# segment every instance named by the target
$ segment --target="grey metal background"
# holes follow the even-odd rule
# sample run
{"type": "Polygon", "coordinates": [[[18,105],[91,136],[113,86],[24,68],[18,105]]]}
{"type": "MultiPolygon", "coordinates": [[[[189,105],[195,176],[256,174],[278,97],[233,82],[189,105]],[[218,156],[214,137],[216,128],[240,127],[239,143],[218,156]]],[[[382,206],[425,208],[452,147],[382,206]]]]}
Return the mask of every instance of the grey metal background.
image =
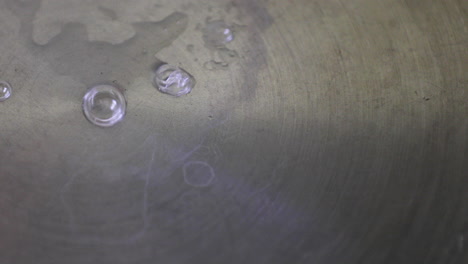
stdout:
{"type": "Polygon", "coordinates": [[[0,78],[13,84],[13,97],[0,104],[0,263],[114,263],[431,263],[450,264],[467,263],[468,214],[467,139],[467,1],[458,0],[325,0],[262,1],[258,0],[147,1],[0,0],[0,78]],[[111,83],[124,90],[129,107],[125,121],[107,130],[92,125],[82,115],[81,100],[87,88],[98,83],[111,83]],[[153,66],[164,61],[182,67],[196,77],[197,85],[190,95],[177,99],[157,92],[151,83],[153,66]],[[202,30],[207,20],[222,19],[235,28],[235,40],[226,46],[236,54],[232,56],[203,44],[202,30]]]}

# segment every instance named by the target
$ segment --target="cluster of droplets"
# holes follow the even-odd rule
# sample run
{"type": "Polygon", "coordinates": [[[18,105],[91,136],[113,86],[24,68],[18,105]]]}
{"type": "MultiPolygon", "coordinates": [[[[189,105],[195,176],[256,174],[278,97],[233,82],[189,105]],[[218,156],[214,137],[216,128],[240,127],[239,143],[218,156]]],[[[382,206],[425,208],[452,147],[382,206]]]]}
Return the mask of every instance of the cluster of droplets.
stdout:
{"type": "MultiPolygon", "coordinates": [[[[126,100],[123,93],[115,86],[105,84],[95,86],[89,89],[84,96],[82,106],[85,117],[93,124],[102,127],[110,127],[122,121],[126,113],[126,100]]],[[[186,71],[178,67],[167,64],[163,64],[155,71],[154,84],[157,89],[163,93],[178,97],[190,93],[195,85],[195,79],[186,71]]]]}
{"type": "Polygon", "coordinates": [[[227,24],[222,20],[216,20],[214,21],[207,21],[206,25],[202,30],[203,35],[203,39],[206,47],[214,51],[216,57],[211,60],[204,63],[204,68],[208,70],[226,70],[231,62],[235,60],[238,56],[237,52],[229,49],[226,45],[234,40],[234,31],[233,27],[227,24]]]}
{"type": "Polygon", "coordinates": [[[230,26],[229,26],[222,20],[218,20],[214,21],[208,22],[203,30],[203,40],[207,46],[216,48],[223,47],[230,42],[234,40],[234,35],[233,31],[230,26]]]}
{"type": "MultiPolygon", "coordinates": [[[[109,127],[114,125],[123,120],[126,113],[126,100],[124,94],[116,87],[112,85],[103,84],[89,88],[83,98],[82,106],[84,115],[92,124],[102,127],[109,127]]],[[[155,70],[153,81],[154,86],[161,92],[173,96],[178,97],[189,94],[196,84],[195,78],[186,71],[179,67],[167,64],[163,64],[155,70]]],[[[237,57],[236,53],[225,48],[225,45],[234,40],[234,34],[232,29],[223,20],[215,20],[207,23],[203,31],[203,40],[208,47],[214,48],[223,51],[231,57],[237,57]]],[[[0,80],[0,102],[7,100],[11,96],[12,90],[10,84],[0,80]]],[[[218,66],[216,61],[213,67],[218,66]]]]}
{"type": "MultiPolygon", "coordinates": [[[[102,127],[111,127],[123,120],[126,113],[126,99],[120,89],[112,85],[102,84],[90,88],[84,95],[82,106],[85,117],[94,125],[102,127]]],[[[154,78],[154,84],[160,92],[177,97],[190,93],[194,87],[196,82],[193,76],[181,68],[167,64],[163,64],[156,70],[154,78]]],[[[0,103],[11,97],[12,89],[9,83],[0,80],[0,103]]]]}
{"type": "MultiPolygon", "coordinates": [[[[82,106],[84,115],[92,124],[102,127],[110,127],[122,121],[126,113],[126,100],[121,90],[116,87],[111,85],[104,84],[92,87],[84,94],[82,106]]],[[[154,84],[157,89],[163,93],[178,97],[190,93],[194,87],[196,82],[193,76],[181,68],[167,64],[163,64],[156,70],[154,78],[154,84]]],[[[0,81],[0,102],[7,100],[11,95],[12,89],[9,83],[4,81],[0,81]]]]}

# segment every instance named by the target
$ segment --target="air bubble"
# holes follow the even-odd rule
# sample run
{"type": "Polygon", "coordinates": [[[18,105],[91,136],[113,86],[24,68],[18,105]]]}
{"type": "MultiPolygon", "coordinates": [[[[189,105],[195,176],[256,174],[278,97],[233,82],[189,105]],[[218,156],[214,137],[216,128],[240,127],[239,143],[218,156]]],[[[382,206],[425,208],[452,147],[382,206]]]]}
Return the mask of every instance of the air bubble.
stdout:
{"type": "Polygon", "coordinates": [[[93,124],[102,127],[110,127],[123,120],[126,112],[126,102],[124,97],[120,90],[113,86],[109,85],[99,85],[89,89],[86,93],[83,99],[83,111],[86,118],[93,124]]]}
{"type": "Polygon", "coordinates": [[[167,64],[163,64],[156,70],[154,80],[154,84],[158,90],[164,93],[174,96],[178,97],[190,93],[194,87],[196,83],[195,79],[189,73],[182,69],[178,67],[167,64]]]}
{"type": "Polygon", "coordinates": [[[4,81],[0,81],[0,102],[7,100],[11,95],[12,91],[12,89],[9,83],[4,81]]]}
{"type": "Polygon", "coordinates": [[[233,31],[224,21],[220,20],[215,20],[217,21],[208,22],[203,30],[203,38],[207,46],[216,47],[221,47],[230,42],[234,40],[234,35],[233,31]]]}

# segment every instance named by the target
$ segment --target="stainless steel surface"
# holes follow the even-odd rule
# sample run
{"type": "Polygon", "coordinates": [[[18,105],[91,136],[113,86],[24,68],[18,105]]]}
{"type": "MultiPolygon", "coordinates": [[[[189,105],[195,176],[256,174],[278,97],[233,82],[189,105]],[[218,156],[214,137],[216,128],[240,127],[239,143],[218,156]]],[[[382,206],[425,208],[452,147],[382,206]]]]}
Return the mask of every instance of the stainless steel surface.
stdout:
{"type": "Polygon", "coordinates": [[[454,264],[467,263],[468,209],[467,13],[468,1],[456,0],[299,0],[277,1],[248,0],[156,1],[0,0],[0,80],[9,82],[14,90],[10,99],[0,103],[0,263],[114,263],[348,263],[421,263],[454,264]],[[84,118],[80,104],[87,89],[95,84],[113,84],[124,91],[128,103],[126,119],[112,128],[95,127],[84,118]],[[177,98],[158,92],[152,84],[154,66],[164,61],[181,67],[194,76],[198,84],[189,95],[177,98]],[[233,27],[235,39],[222,48],[204,44],[204,25],[218,19],[233,27]]]}

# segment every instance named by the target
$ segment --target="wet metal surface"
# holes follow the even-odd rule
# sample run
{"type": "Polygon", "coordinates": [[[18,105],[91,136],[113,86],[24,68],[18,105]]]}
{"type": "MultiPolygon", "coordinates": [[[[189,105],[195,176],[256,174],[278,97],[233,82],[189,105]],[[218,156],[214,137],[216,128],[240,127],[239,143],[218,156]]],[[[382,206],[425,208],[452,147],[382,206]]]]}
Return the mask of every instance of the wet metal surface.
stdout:
{"type": "Polygon", "coordinates": [[[0,79],[12,85],[12,97],[0,103],[0,264],[115,263],[293,263],[346,264],[405,263],[458,264],[468,263],[468,167],[467,2],[456,0],[413,1],[393,0],[301,0],[279,1],[253,0],[152,1],[88,0],[0,0],[0,79]],[[109,128],[100,128],[87,121],[82,112],[82,98],[90,86],[109,84],[123,91],[127,104],[125,120],[109,128]],[[178,98],[158,92],[153,83],[155,68],[164,62],[185,69],[198,83],[191,93],[178,98]],[[222,21],[234,38],[213,46],[205,35],[214,21],[222,21]]]}

